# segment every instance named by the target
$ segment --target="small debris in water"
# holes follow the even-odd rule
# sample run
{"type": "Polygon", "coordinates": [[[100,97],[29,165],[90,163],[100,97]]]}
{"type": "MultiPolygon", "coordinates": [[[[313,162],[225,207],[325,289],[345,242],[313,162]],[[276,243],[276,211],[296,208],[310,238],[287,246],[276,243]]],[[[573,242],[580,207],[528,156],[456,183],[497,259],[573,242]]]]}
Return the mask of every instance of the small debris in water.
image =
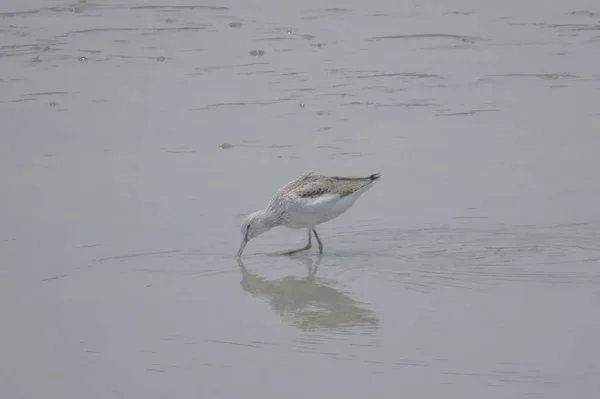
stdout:
{"type": "Polygon", "coordinates": [[[52,101],[47,104],[51,107],[57,107],[58,105],[59,104],[53,101],[52,101]]]}
{"type": "Polygon", "coordinates": [[[78,60],[81,62],[87,62],[87,57],[83,56],[81,58],[80,56],[78,60]]]}
{"type": "Polygon", "coordinates": [[[290,35],[291,35],[292,31],[289,27],[287,30],[287,34],[290,35]]]}
{"type": "Polygon", "coordinates": [[[231,22],[227,25],[229,25],[229,27],[234,28],[239,28],[243,26],[244,25],[240,22],[231,22]]]}
{"type": "Polygon", "coordinates": [[[305,106],[305,104],[304,103],[300,103],[298,106],[300,107],[298,108],[304,108],[305,106]]]}
{"type": "Polygon", "coordinates": [[[229,149],[233,148],[233,145],[229,143],[223,143],[218,146],[222,149],[229,149]]]}
{"type": "Polygon", "coordinates": [[[159,56],[158,58],[157,56],[157,61],[160,62],[161,62],[165,61],[165,57],[163,56],[159,56]]]}
{"type": "Polygon", "coordinates": [[[256,57],[262,56],[266,53],[265,52],[264,50],[257,49],[249,51],[249,54],[256,57]]]}

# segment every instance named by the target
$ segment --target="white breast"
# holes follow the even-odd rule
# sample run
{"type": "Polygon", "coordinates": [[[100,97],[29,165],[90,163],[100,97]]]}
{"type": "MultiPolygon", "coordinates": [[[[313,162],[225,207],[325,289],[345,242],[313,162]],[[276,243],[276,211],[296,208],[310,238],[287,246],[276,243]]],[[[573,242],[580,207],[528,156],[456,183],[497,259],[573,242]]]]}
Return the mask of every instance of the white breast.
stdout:
{"type": "Polygon", "coordinates": [[[329,221],[347,211],[354,203],[361,193],[354,193],[344,197],[337,194],[325,194],[321,196],[312,198],[298,198],[290,203],[286,212],[287,218],[286,226],[292,228],[300,228],[313,227],[319,224],[329,221]]]}

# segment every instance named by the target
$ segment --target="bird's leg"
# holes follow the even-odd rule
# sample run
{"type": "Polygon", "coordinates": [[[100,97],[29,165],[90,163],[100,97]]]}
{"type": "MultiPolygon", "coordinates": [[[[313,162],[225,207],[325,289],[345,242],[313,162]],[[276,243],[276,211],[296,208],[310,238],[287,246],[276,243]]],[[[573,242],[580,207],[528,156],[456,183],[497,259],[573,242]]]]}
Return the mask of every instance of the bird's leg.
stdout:
{"type": "MultiPolygon", "coordinates": [[[[322,254],[323,252],[323,245],[316,231],[316,229],[314,229],[312,230],[318,242],[319,248],[319,253],[322,254]]],[[[309,238],[310,236],[310,231],[309,233],[309,238]]]]}
{"type": "Polygon", "coordinates": [[[288,251],[283,253],[283,255],[290,255],[299,252],[304,251],[310,249],[312,245],[311,242],[311,231],[312,230],[308,229],[308,244],[304,247],[299,249],[293,250],[288,251]]]}

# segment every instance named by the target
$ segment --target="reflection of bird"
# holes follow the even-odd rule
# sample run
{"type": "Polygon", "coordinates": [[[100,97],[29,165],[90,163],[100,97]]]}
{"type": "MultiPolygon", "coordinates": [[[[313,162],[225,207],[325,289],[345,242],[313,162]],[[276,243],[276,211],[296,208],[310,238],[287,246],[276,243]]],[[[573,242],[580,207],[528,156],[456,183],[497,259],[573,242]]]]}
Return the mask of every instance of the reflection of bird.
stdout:
{"type": "Polygon", "coordinates": [[[367,177],[334,177],[315,175],[311,172],[302,175],[296,179],[280,188],[275,194],[265,209],[253,213],[246,217],[241,229],[243,239],[238,252],[238,258],[242,253],[248,241],[276,226],[283,226],[294,229],[308,228],[308,244],[302,248],[285,252],[287,255],[306,250],[311,249],[311,232],[315,234],[319,247],[319,253],[323,253],[323,245],[316,231],[315,226],[331,220],[345,212],[353,205],[357,198],[370,188],[380,178],[381,174],[373,174],[367,177]]]}
{"type": "Polygon", "coordinates": [[[326,286],[324,279],[315,278],[322,257],[315,262],[307,257],[300,258],[307,263],[308,275],[304,278],[289,276],[278,280],[270,281],[248,271],[242,261],[238,257],[238,264],[242,273],[241,285],[244,290],[254,296],[266,299],[283,320],[302,330],[328,329],[345,330],[365,329],[378,328],[379,320],[372,311],[360,307],[361,303],[354,300],[347,295],[330,286],[336,282],[330,280],[326,286]]]}

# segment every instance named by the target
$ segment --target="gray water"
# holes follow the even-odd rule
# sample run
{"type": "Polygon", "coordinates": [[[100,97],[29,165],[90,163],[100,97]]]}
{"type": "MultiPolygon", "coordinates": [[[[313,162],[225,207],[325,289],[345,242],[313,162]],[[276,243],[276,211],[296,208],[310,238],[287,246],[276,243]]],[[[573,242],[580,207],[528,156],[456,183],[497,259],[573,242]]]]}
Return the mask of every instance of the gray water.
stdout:
{"type": "Polygon", "coordinates": [[[0,4],[0,398],[522,398],[595,398],[600,387],[600,178],[600,7],[597,1],[341,1],[79,1],[3,0],[0,4]],[[305,245],[306,233],[279,228],[250,241],[241,264],[235,258],[243,215],[263,207],[278,187],[312,168],[326,174],[361,175],[383,172],[382,180],[341,217],[319,228],[326,250],[287,257],[275,253],[305,245]]]}

